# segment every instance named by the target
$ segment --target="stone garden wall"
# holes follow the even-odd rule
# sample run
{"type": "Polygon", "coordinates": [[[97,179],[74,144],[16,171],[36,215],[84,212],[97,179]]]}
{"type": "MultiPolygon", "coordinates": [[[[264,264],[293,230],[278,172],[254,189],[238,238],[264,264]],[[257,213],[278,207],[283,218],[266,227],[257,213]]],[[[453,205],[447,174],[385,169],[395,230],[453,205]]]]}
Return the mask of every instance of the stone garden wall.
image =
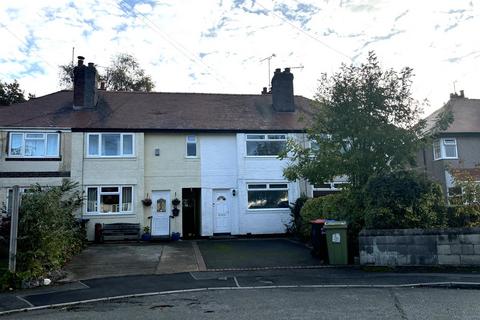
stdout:
{"type": "Polygon", "coordinates": [[[372,230],[362,230],[359,236],[360,262],[363,265],[392,266],[451,265],[449,266],[480,266],[480,228],[450,228],[446,229],[432,229],[428,230],[414,229],[372,230]]]}

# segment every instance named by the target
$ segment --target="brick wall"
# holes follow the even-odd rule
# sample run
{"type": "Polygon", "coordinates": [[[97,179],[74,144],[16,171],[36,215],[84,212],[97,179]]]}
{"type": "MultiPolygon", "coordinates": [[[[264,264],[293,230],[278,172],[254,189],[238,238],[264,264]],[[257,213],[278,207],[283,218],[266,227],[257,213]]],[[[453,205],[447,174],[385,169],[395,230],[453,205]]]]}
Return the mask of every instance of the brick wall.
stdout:
{"type": "Polygon", "coordinates": [[[429,230],[413,229],[375,230],[362,230],[359,237],[360,261],[362,265],[394,266],[427,265],[480,266],[480,228],[450,228],[448,229],[433,229],[429,230]]]}

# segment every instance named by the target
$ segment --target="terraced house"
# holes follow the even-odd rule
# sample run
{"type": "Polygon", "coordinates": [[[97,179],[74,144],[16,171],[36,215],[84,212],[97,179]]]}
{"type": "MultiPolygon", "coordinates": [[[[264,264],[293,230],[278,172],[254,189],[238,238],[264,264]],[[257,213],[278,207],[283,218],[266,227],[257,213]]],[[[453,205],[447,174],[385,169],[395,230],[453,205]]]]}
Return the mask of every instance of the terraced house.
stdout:
{"type": "Polygon", "coordinates": [[[286,181],[281,173],[288,160],[280,160],[277,156],[289,137],[303,140],[305,123],[299,118],[310,118],[311,100],[293,94],[293,76],[288,68],[283,71],[277,69],[273,77],[271,93],[264,92],[257,95],[222,94],[113,92],[97,89],[96,70],[93,64],[84,65],[80,56],[75,71],[74,89],[60,91],[19,104],[0,108],[1,149],[0,168],[0,201],[9,209],[12,185],[19,185],[25,188],[35,182],[45,186],[60,184],[63,178],[77,181],[84,190],[85,198],[81,216],[88,219],[88,237],[93,240],[95,223],[134,222],[151,228],[152,236],[166,236],[179,231],[184,237],[207,236],[218,234],[262,234],[283,233],[290,218],[288,204],[294,201],[302,192],[313,193],[304,183],[286,181]]]}

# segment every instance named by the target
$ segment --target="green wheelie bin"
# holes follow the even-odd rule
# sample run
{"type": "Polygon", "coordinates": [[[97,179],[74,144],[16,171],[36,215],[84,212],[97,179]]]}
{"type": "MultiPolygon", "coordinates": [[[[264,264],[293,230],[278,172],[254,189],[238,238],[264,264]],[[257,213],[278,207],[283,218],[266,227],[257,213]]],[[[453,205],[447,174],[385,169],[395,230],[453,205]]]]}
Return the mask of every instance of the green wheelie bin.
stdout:
{"type": "Polygon", "coordinates": [[[333,221],[331,222],[326,222],[324,228],[326,233],[328,253],[329,263],[333,265],[344,265],[348,264],[348,258],[347,235],[347,223],[344,221],[333,221]]]}

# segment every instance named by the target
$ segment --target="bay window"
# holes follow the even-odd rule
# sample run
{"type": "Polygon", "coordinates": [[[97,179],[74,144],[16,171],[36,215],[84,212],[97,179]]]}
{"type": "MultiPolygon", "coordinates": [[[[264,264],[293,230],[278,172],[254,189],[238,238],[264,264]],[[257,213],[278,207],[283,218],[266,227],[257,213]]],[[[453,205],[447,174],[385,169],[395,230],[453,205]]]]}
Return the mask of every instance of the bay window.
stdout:
{"type": "Polygon", "coordinates": [[[289,208],[288,195],[288,183],[257,183],[253,184],[247,184],[248,204],[248,209],[282,209],[289,208]]]}
{"type": "Polygon", "coordinates": [[[9,157],[36,158],[59,157],[59,133],[51,132],[11,132],[9,135],[9,144],[8,153],[9,157]]]}
{"type": "Polygon", "coordinates": [[[87,201],[86,210],[87,214],[104,214],[127,213],[131,213],[133,209],[133,186],[93,186],[91,187],[87,187],[87,201]]]}
{"type": "Polygon", "coordinates": [[[87,156],[94,157],[134,157],[134,137],[133,133],[89,133],[87,136],[87,156]]]}

